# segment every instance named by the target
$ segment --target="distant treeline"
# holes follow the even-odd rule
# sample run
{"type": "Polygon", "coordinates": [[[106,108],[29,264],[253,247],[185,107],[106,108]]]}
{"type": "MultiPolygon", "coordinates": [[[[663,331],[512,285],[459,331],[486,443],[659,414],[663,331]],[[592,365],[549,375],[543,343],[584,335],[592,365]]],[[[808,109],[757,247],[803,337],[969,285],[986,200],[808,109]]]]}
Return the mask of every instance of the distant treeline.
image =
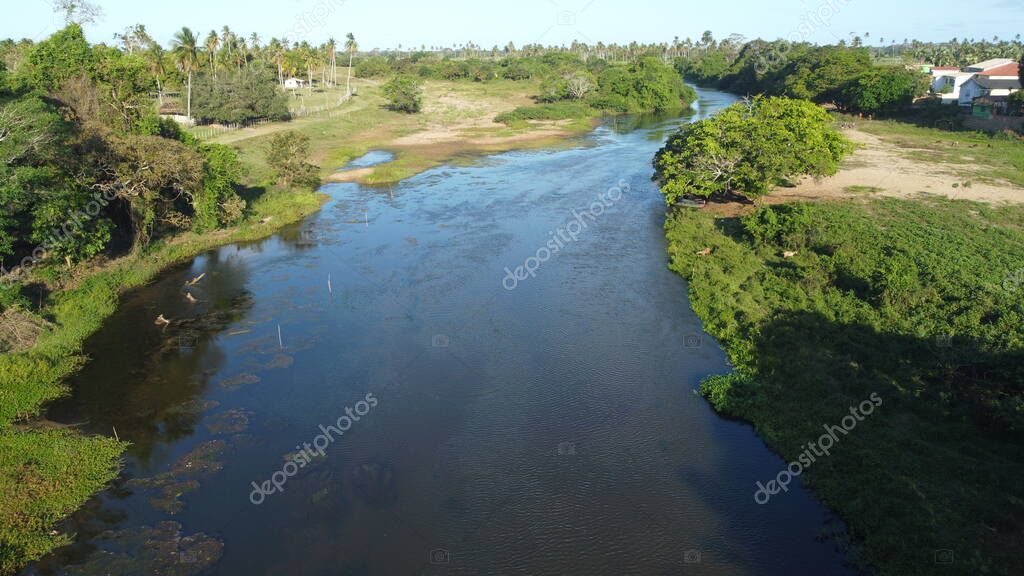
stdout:
{"type": "Polygon", "coordinates": [[[911,105],[916,98],[928,94],[929,76],[919,68],[902,65],[878,65],[868,48],[844,46],[816,46],[778,41],[773,42],[755,41],[747,44],[732,58],[727,50],[713,50],[694,58],[676,59],[676,69],[693,82],[741,94],[760,94],[785,96],[832,104],[845,111],[872,114],[898,111],[911,105]]]}
{"type": "Polygon", "coordinates": [[[629,63],[613,63],[600,58],[584,59],[571,52],[553,52],[536,56],[510,56],[494,59],[473,58],[456,60],[429,53],[415,53],[408,56],[371,56],[360,59],[355,65],[356,76],[362,78],[376,78],[405,75],[428,79],[455,81],[486,82],[499,80],[518,81],[540,81],[539,93],[534,96],[539,105],[525,107],[500,115],[496,120],[508,123],[529,120],[559,120],[585,117],[599,112],[620,113],[656,112],[678,110],[688,106],[697,98],[694,91],[684,83],[681,76],[660,58],[648,56],[638,58],[629,63]]]}

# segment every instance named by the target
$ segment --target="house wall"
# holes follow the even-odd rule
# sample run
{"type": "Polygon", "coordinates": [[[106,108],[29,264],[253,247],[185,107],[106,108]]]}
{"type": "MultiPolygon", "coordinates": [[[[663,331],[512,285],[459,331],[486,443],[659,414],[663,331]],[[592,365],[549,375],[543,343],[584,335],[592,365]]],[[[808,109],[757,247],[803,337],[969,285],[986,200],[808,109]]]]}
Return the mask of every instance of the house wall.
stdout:
{"type": "Polygon", "coordinates": [[[959,91],[959,106],[970,106],[975,98],[980,96],[985,95],[985,90],[972,79],[964,84],[959,91]]]}

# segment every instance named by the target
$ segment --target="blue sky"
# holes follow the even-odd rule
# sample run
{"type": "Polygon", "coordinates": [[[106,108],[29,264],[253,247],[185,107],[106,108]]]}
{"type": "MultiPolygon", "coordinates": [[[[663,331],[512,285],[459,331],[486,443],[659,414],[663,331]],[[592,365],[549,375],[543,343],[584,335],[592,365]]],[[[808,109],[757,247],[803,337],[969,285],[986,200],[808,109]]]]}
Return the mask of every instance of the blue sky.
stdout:
{"type": "MultiPolygon", "coordinates": [[[[114,33],[136,23],[143,23],[156,39],[166,44],[174,30],[186,25],[203,33],[228,23],[235,32],[257,32],[264,40],[274,36],[317,43],[353,31],[363,49],[447,45],[472,41],[482,46],[531,43],[560,44],[576,40],[592,42],[669,42],[674,36],[698,38],[705,29],[711,29],[719,39],[736,32],[748,37],[803,39],[828,44],[849,37],[849,32],[871,32],[871,44],[908,37],[924,40],[993,37],[1010,38],[1024,32],[1024,0],[976,0],[966,3],[947,0],[758,0],[703,1],[679,0],[519,0],[512,2],[488,2],[484,0],[179,0],[168,1],[94,0],[104,11],[103,19],[85,29],[91,42],[111,41],[114,33]]],[[[9,16],[0,20],[0,38],[44,38],[62,25],[62,18],[53,13],[51,0],[2,0],[9,16]]]]}

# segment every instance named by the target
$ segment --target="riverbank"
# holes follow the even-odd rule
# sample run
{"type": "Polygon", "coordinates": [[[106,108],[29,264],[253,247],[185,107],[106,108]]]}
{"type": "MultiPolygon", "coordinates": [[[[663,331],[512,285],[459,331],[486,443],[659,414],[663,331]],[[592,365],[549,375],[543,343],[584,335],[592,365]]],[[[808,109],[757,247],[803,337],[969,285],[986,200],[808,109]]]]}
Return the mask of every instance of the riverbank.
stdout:
{"type": "MultiPolygon", "coordinates": [[[[1024,570],[1018,552],[1024,496],[1019,480],[1024,471],[1019,404],[1023,341],[1024,289],[1017,271],[1024,270],[1024,208],[931,198],[914,200],[863,197],[834,201],[768,206],[755,220],[691,209],[670,214],[665,226],[672,269],[688,280],[691,303],[710,333],[727,349],[737,374],[706,379],[701,391],[720,414],[751,423],[763,440],[789,462],[797,462],[828,427],[852,420],[850,410],[878,393],[883,405],[834,439],[829,455],[801,461],[802,480],[846,521],[855,543],[850,550],[850,560],[885,574],[922,575],[1013,574],[1024,570]]],[[[787,493],[775,490],[766,506],[786,506],[787,493]]]]}
{"type": "MultiPolygon", "coordinates": [[[[0,503],[0,574],[6,574],[70,540],[57,527],[59,522],[118,475],[119,459],[126,445],[113,437],[90,437],[34,420],[48,403],[66,394],[65,380],[85,364],[81,346],[117,308],[122,293],[146,284],[168,268],[217,246],[262,238],[317,211],[322,203],[323,196],[271,188],[266,194],[249,196],[250,214],[240,227],[202,235],[186,233],[155,244],[140,253],[67,271],[56,268],[39,270],[32,282],[48,294],[34,313],[47,324],[32,347],[0,355],[0,492],[8,496],[0,503]]],[[[493,121],[495,115],[532,101],[529,97],[539,86],[529,82],[494,82],[483,84],[430,81],[425,87],[425,111],[419,115],[398,114],[383,109],[384,98],[376,81],[356,81],[360,96],[330,113],[224,133],[211,140],[238,148],[243,165],[243,184],[251,190],[263,190],[273,176],[263,157],[265,136],[283,130],[297,130],[311,138],[311,161],[320,164],[324,181],[346,181],[344,174],[335,176],[336,168],[373,149],[386,148],[396,153],[392,162],[359,171],[353,181],[369,184],[393,183],[438,165],[462,158],[520,148],[553,146],[566,137],[592,129],[592,122],[537,123],[514,130],[493,121]]]]}
{"type": "Polygon", "coordinates": [[[147,283],[168,268],[219,245],[262,238],[318,210],[324,198],[316,193],[274,189],[251,199],[250,214],[239,227],[203,235],[188,233],[157,243],[138,254],[128,255],[85,270],[66,272],[54,269],[36,271],[35,281],[45,284],[50,293],[36,313],[49,323],[32,348],[0,355],[0,493],[5,495],[0,501],[0,574],[8,574],[57,547],[70,542],[70,536],[59,531],[59,522],[115,477],[120,469],[119,461],[126,444],[116,439],[116,431],[111,430],[109,437],[84,436],[72,430],[32,420],[51,401],[67,393],[65,380],[89,360],[82,355],[83,344],[117,308],[122,293],[147,283]]]}

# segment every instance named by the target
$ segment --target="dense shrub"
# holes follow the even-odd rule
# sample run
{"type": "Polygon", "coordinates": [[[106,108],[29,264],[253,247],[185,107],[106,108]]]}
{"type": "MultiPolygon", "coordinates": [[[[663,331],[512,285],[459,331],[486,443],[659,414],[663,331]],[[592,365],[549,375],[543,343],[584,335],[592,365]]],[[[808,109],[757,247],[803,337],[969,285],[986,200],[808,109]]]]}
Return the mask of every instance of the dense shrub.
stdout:
{"type": "Polygon", "coordinates": [[[377,78],[386,76],[393,73],[391,66],[386,58],[379,56],[370,56],[357,61],[354,66],[354,73],[357,78],[377,78]]]}
{"type": "Polygon", "coordinates": [[[239,123],[254,119],[284,119],[289,117],[287,97],[280,89],[274,73],[267,69],[259,67],[237,71],[222,71],[216,74],[205,74],[196,77],[193,86],[193,115],[198,122],[239,123]]]}
{"type": "Polygon", "coordinates": [[[811,225],[811,213],[807,204],[799,203],[770,207],[763,207],[753,212],[742,219],[742,223],[745,230],[756,242],[766,245],[771,244],[792,248],[806,246],[808,239],[808,232],[811,225]]]}
{"type": "Polygon", "coordinates": [[[387,108],[393,111],[409,113],[419,113],[422,107],[422,89],[418,79],[410,76],[396,76],[383,86],[383,92],[388,101],[387,108]]]}
{"type": "Polygon", "coordinates": [[[688,106],[696,99],[696,95],[691,88],[685,85],[681,77],[674,69],[654,57],[645,57],[627,66],[610,66],[603,71],[598,78],[598,89],[595,95],[594,103],[598,107],[630,112],[659,111],[676,111],[688,106]]]}
{"type": "Polygon", "coordinates": [[[927,76],[919,72],[906,70],[901,68],[876,68],[866,72],[849,83],[842,91],[837,99],[837,104],[847,111],[873,114],[896,111],[908,108],[916,98],[927,93],[929,84],[927,76]]]}
{"type": "Polygon", "coordinates": [[[274,172],[279,184],[289,187],[316,188],[320,182],[317,166],[307,162],[310,150],[310,137],[304,134],[293,130],[288,130],[275,133],[269,137],[265,147],[265,154],[267,163],[274,172]]]}
{"type": "Polygon", "coordinates": [[[241,175],[241,165],[236,151],[228,146],[216,144],[204,144],[197,146],[204,161],[204,175],[202,189],[196,193],[193,203],[195,212],[193,227],[198,231],[208,231],[224,225],[235,224],[240,218],[244,209],[244,202],[237,194],[234,187],[241,175]]]}

